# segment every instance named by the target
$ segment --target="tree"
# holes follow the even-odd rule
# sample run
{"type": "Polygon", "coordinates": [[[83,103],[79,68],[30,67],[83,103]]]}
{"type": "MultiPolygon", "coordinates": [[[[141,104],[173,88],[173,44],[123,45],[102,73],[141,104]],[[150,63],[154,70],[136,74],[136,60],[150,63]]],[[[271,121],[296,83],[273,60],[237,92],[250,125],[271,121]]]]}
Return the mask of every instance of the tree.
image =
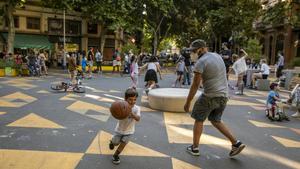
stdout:
{"type": "Polygon", "coordinates": [[[13,13],[15,9],[16,6],[21,6],[27,1],[23,0],[6,0],[3,5],[1,10],[3,14],[3,17],[6,24],[7,22],[8,30],[8,35],[7,39],[8,53],[14,53],[14,45],[15,31],[15,27],[13,13]]]}

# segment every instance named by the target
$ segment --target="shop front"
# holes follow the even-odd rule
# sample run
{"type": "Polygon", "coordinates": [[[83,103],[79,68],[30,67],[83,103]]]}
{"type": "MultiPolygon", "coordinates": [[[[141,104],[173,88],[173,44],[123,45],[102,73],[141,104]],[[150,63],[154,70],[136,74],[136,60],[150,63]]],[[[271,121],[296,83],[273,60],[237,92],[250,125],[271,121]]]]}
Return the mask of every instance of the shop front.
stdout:
{"type": "MultiPolygon", "coordinates": [[[[64,42],[64,37],[62,36],[55,36],[49,35],[49,37],[48,38],[51,43],[54,44],[54,54],[51,56],[50,61],[51,59],[54,65],[55,66],[61,66],[63,62],[63,58],[64,42]]],[[[77,52],[81,50],[81,38],[79,37],[72,37],[68,36],[66,37],[65,38],[65,45],[66,52],[77,52]]]]}

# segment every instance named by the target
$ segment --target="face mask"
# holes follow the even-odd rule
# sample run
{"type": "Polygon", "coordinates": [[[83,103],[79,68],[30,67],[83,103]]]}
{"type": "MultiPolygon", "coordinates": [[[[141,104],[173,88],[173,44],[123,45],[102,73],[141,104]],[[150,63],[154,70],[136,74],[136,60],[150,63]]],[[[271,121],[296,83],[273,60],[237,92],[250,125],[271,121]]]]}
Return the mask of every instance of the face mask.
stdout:
{"type": "Polygon", "coordinates": [[[190,57],[191,57],[191,61],[194,62],[196,62],[198,59],[198,54],[194,52],[191,52],[190,57]]]}

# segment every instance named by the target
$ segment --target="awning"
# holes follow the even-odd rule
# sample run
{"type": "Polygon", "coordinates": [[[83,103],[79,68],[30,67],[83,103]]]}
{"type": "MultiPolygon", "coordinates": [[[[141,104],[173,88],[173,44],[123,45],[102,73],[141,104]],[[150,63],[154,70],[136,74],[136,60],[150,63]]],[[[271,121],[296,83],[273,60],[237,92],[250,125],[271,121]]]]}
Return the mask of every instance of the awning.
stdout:
{"type": "MultiPolygon", "coordinates": [[[[15,34],[14,47],[15,48],[19,48],[26,49],[30,48],[43,49],[51,49],[52,45],[48,40],[47,36],[41,35],[22,34],[21,34],[15,34]]],[[[2,33],[3,37],[7,40],[8,33],[2,33]]]]}

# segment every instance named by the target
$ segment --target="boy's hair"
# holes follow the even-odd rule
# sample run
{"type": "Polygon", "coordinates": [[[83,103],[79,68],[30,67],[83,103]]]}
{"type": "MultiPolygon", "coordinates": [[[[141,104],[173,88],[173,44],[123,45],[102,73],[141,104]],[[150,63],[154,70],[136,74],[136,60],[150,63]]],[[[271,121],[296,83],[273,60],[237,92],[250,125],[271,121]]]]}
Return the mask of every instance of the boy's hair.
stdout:
{"type": "Polygon", "coordinates": [[[273,83],[270,85],[270,89],[273,90],[274,90],[275,86],[279,86],[278,85],[277,83],[273,83]]]}
{"type": "Polygon", "coordinates": [[[125,100],[126,100],[130,97],[138,97],[138,92],[133,88],[128,88],[125,92],[125,100]]]}

